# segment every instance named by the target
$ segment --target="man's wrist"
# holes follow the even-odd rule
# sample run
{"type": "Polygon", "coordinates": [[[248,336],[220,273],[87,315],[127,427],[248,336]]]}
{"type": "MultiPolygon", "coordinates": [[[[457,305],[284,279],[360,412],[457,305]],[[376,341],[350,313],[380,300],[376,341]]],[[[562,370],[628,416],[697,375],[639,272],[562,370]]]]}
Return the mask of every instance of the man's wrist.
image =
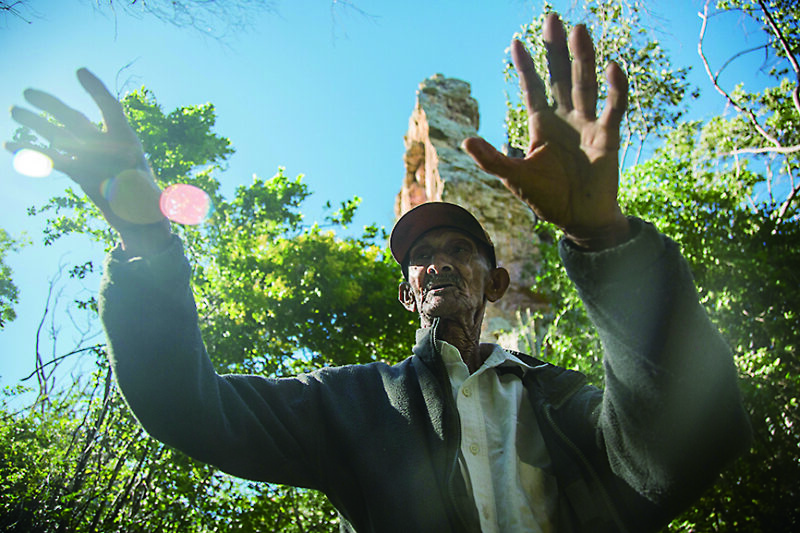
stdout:
{"type": "Polygon", "coordinates": [[[168,248],[172,240],[172,235],[169,220],[165,218],[163,220],[152,224],[129,225],[123,230],[119,230],[122,246],[129,257],[144,257],[160,253],[168,248]]]}
{"type": "Polygon", "coordinates": [[[624,216],[620,214],[620,218],[609,224],[590,228],[582,228],[570,231],[565,230],[565,237],[577,247],[586,251],[591,251],[596,252],[615,247],[628,241],[631,237],[631,230],[629,220],[624,216]]]}

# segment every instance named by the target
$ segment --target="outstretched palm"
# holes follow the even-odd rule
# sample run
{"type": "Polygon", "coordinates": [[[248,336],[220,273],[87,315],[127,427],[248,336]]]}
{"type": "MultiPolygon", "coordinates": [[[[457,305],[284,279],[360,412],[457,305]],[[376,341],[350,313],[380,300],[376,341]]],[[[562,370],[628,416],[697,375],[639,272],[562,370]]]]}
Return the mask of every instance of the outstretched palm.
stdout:
{"type": "Polygon", "coordinates": [[[576,243],[592,248],[601,248],[627,238],[628,224],[617,203],[619,132],[627,101],[627,81],[619,66],[612,61],[606,71],[609,84],[607,104],[600,117],[596,117],[597,85],[595,75],[595,57],[592,42],[585,27],[577,25],[571,33],[569,47],[574,55],[574,61],[570,61],[565,32],[557,15],[551,15],[545,20],[544,35],[547,45],[555,109],[548,105],[543,82],[536,72],[532,59],[521,42],[514,41],[511,48],[513,61],[518,72],[528,114],[528,122],[531,144],[524,159],[507,158],[481,138],[466,139],[464,148],[484,170],[498,176],[513,193],[528,204],[537,216],[560,227],[576,243]]]}
{"type": "Polygon", "coordinates": [[[120,103],[107,89],[99,79],[86,69],[80,69],[77,74],[81,84],[97,104],[103,115],[104,128],[99,128],[80,112],[68,106],[49,93],[32,89],[26,90],[24,96],[30,104],[48,114],[55,122],[29,110],[16,106],[11,109],[12,117],[19,123],[30,128],[49,142],[49,147],[44,147],[24,142],[6,142],[6,148],[11,151],[27,148],[42,152],[51,158],[55,169],[65,173],[77,183],[101,211],[111,226],[119,231],[125,245],[135,243],[135,247],[144,250],[152,245],[159,246],[165,241],[169,233],[167,220],[160,212],[158,202],[160,191],[148,168],[141,144],[128,123],[120,103]],[[103,193],[103,184],[115,178],[118,186],[125,181],[125,206],[112,205],[103,193]]]}
{"type": "Polygon", "coordinates": [[[126,171],[139,171],[142,202],[135,207],[148,222],[161,222],[163,215],[159,216],[157,201],[159,190],[148,170],[141,144],[128,123],[120,104],[97,77],[86,69],[80,69],[77,78],[97,104],[103,115],[104,128],[100,129],[80,112],[68,106],[51,94],[33,89],[25,90],[25,98],[29,103],[45,112],[58,122],[52,122],[44,117],[26,109],[14,106],[11,110],[11,116],[19,123],[32,129],[51,144],[46,148],[26,143],[6,143],[6,148],[12,151],[28,148],[44,153],[53,160],[53,167],[72,178],[98,207],[111,225],[121,231],[136,225],[129,217],[120,217],[102,193],[102,184],[126,171]]]}

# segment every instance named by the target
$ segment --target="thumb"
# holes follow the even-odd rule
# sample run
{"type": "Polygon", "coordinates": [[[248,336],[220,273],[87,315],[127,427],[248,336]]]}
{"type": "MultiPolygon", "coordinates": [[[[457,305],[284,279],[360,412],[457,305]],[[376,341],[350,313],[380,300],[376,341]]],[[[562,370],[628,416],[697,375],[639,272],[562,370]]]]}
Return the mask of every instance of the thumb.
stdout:
{"type": "Polygon", "coordinates": [[[464,151],[469,154],[479,167],[485,171],[502,178],[508,179],[513,175],[520,161],[508,157],[497,150],[489,143],[481,137],[472,137],[463,141],[461,146],[464,151]]]}

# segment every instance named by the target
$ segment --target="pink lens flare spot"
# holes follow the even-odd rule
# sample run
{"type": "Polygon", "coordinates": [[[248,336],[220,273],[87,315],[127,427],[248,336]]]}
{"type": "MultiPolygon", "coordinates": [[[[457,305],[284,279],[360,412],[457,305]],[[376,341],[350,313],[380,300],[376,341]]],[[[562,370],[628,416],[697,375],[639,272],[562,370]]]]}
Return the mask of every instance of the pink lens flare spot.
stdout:
{"type": "Polygon", "coordinates": [[[162,192],[160,199],[160,210],[167,218],[176,223],[188,225],[197,225],[206,221],[210,216],[213,208],[210,196],[200,188],[186,184],[172,184],[162,192]]]}

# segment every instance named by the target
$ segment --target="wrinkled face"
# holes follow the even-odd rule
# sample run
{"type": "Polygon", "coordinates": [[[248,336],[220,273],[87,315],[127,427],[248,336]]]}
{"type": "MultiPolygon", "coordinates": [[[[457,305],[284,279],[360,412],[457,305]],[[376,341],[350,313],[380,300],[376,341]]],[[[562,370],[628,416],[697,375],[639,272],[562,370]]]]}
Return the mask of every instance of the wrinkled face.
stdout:
{"type": "Polygon", "coordinates": [[[493,301],[501,296],[506,287],[504,285],[498,294],[493,272],[504,269],[492,269],[488,259],[471,237],[457,230],[449,228],[437,228],[426,233],[417,240],[409,251],[408,272],[408,281],[400,285],[400,300],[408,310],[418,312],[425,327],[434,317],[473,320],[483,313],[486,299],[493,301]]]}

